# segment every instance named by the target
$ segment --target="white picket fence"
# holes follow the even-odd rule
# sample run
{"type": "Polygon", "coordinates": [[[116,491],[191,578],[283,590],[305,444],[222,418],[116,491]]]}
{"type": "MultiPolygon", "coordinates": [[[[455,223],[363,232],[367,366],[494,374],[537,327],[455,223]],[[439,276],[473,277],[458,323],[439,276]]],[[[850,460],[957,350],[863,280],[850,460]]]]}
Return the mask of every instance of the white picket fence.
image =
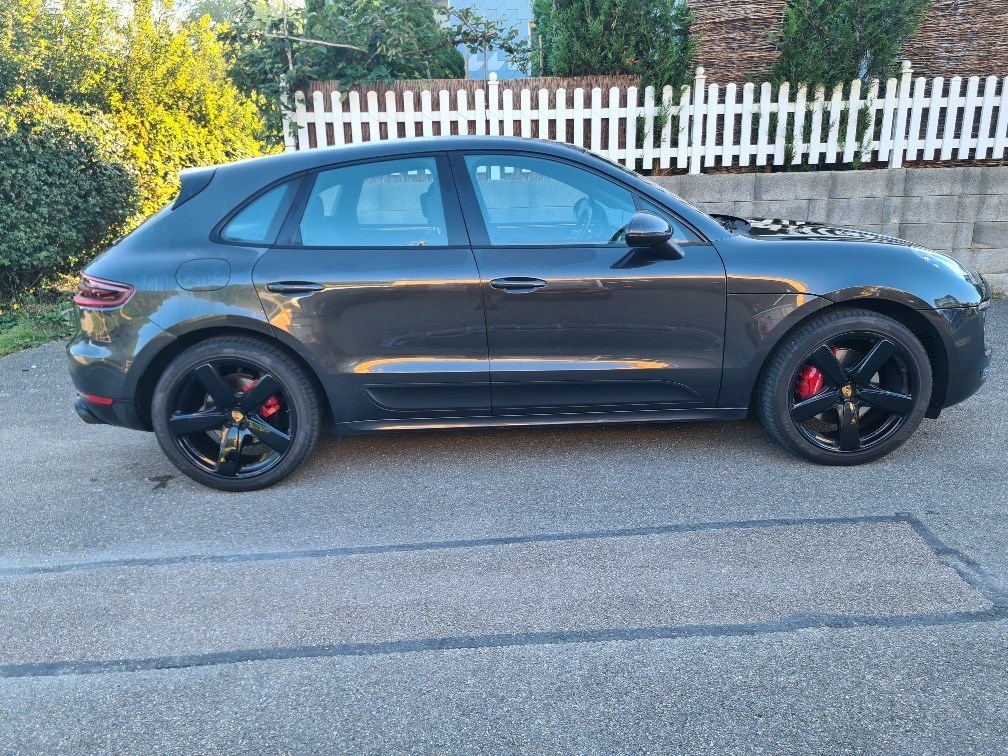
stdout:
{"type": "Polygon", "coordinates": [[[910,64],[904,61],[900,77],[882,83],[873,79],[865,89],[858,80],[829,92],[782,84],[774,91],[772,84],[707,84],[703,67],[697,69],[694,83],[677,92],[666,86],[659,94],[650,86],[641,92],[635,87],[602,89],[538,90],[521,89],[516,104],[514,91],[492,77],[470,97],[466,90],[429,92],[364,93],[312,92],[310,110],[303,91],[295,93],[295,106],[284,125],[287,151],[447,134],[501,135],[558,139],[586,148],[633,169],[675,168],[699,174],[704,167],[809,164],[883,163],[898,168],[904,161],[1003,160],[1008,142],[1008,77],[970,77],[965,81],[960,77],[914,78],[910,64]]]}

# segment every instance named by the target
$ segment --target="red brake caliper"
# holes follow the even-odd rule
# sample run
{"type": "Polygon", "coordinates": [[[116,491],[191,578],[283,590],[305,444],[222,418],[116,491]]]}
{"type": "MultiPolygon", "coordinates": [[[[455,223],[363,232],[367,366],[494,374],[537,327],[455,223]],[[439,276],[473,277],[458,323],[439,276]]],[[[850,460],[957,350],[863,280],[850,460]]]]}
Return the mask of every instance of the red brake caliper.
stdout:
{"type": "Polygon", "coordinates": [[[266,419],[277,413],[280,409],[280,399],[275,395],[268,398],[260,407],[259,412],[260,416],[266,419]]]}
{"type": "MultiPolygon", "coordinates": [[[[267,419],[278,412],[281,408],[280,400],[277,395],[271,395],[259,408],[259,414],[263,419],[267,419]]],[[[259,381],[257,380],[252,382],[244,388],[243,393],[247,394],[259,381]]]]}
{"type": "Polygon", "coordinates": [[[823,375],[819,369],[813,365],[806,365],[799,372],[795,388],[795,393],[796,397],[799,401],[803,401],[814,396],[823,390],[825,381],[823,375]]]}
{"type": "MultiPolygon", "coordinates": [[[[815,365],[807,364],[799,371],[796,383],[795,390],[796,399],[800,401],[811,398],[819,393],[823,390],[825,383],[825,379],[821,371],[815,365]]],[[[833,353],[837,356],[838,349],[834,348],[833,353]]]]}

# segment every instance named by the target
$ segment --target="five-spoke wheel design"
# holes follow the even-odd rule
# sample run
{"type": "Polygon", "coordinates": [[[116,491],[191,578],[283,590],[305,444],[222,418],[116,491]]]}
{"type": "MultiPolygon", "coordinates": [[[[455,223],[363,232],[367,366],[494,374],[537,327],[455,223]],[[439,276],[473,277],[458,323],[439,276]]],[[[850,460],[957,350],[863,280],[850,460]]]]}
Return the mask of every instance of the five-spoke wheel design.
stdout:
{"type": "Polygon", "coordinates": [[[920,339],[905,325],[879,313],[855,308],[832,309],[803,323],[783,339],[767,363],[757,396],[757,407],[767,429],[779,442],[811,460],[829,464],[855,464],[878,459],[904,442],[919,425],[931,399],[932,384],[931,361],[920,339]]]}
{"type": "Polygon", "coordinates": [[[264,472],[279,462],[289,449],[297,421],[296,414],[283,387],[274,375],[242,360],[208,360],[191,370],[189,378],[179,387],[168,426],[180,447],[193,463],[212,474],[228,478],[248,476],[264,472]]]}
{"type": "Polygon", "coordinates": [[[152,406],[152,420],[160,445],[176,467],[199,482],[225,490],[250,490],[265,487],[287,476],[313,448],[320,426],[318,399],[312,383],[291,357],[273,346],[248,337],[218,337],[191,347],[170,363],[155,388],[152,406]]]}
{"type": "Polygon", "coordinates": [[[915,406],[913,382],[906,351],[884,335],[867,332],[855,332],[831,339],[815,348],[792,377],[793,396],[790,408],[791,419],[810,441],[823,449],[847,453],[860,451],[882,442],[899,428],[915,406]]]}

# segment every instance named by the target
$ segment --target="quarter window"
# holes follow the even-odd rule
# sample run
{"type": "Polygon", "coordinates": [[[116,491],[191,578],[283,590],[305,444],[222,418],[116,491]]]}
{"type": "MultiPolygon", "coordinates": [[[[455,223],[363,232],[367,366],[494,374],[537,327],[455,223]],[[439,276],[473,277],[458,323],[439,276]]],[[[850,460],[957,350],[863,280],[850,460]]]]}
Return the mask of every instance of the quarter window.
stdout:
{"type": "Polygon", "coordinates": [[[516,155],[481,155],[467,155],[465,159],[491,244],[502,245],[612,244],[622,243],[622,232],[636,211],[633,195],[618,184],[567,163],[541,158],[516,155]]]}
{"type": "Polygon", "coordinates": [[[288,207],[294,182],[287,182],[265,192],[247,205],[232,218],[221,232],[221,237],[229,241],[253,244],[272,244],[275,240],[288,207]]]}
{"type": "Polygon", "coordinates": [[[343,247],[375,246],[382,247],[431,246],[446,246],[448,242],[444,211],[435,158],[423,157],[383,161],[330,169],[317,174],[300,223],[300,240],[304,246],[343,247]]]}

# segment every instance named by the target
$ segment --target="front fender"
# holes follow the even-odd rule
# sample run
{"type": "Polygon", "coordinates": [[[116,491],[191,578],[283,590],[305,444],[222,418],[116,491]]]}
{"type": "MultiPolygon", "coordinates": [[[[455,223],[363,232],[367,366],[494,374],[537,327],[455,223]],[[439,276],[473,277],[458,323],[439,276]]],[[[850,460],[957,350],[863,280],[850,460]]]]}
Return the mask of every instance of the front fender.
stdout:
{"type": "Polygon", "coordinates": [[[749,293],[745,294],[728,294],[727,301],[724,364],[719,406],[730,408],[741,408],[749,405],[754,387],[766,358],[784,335],[805,318],[833,304],[830,299],[810,294],[778,293],[763,294],[749,293]]]}

